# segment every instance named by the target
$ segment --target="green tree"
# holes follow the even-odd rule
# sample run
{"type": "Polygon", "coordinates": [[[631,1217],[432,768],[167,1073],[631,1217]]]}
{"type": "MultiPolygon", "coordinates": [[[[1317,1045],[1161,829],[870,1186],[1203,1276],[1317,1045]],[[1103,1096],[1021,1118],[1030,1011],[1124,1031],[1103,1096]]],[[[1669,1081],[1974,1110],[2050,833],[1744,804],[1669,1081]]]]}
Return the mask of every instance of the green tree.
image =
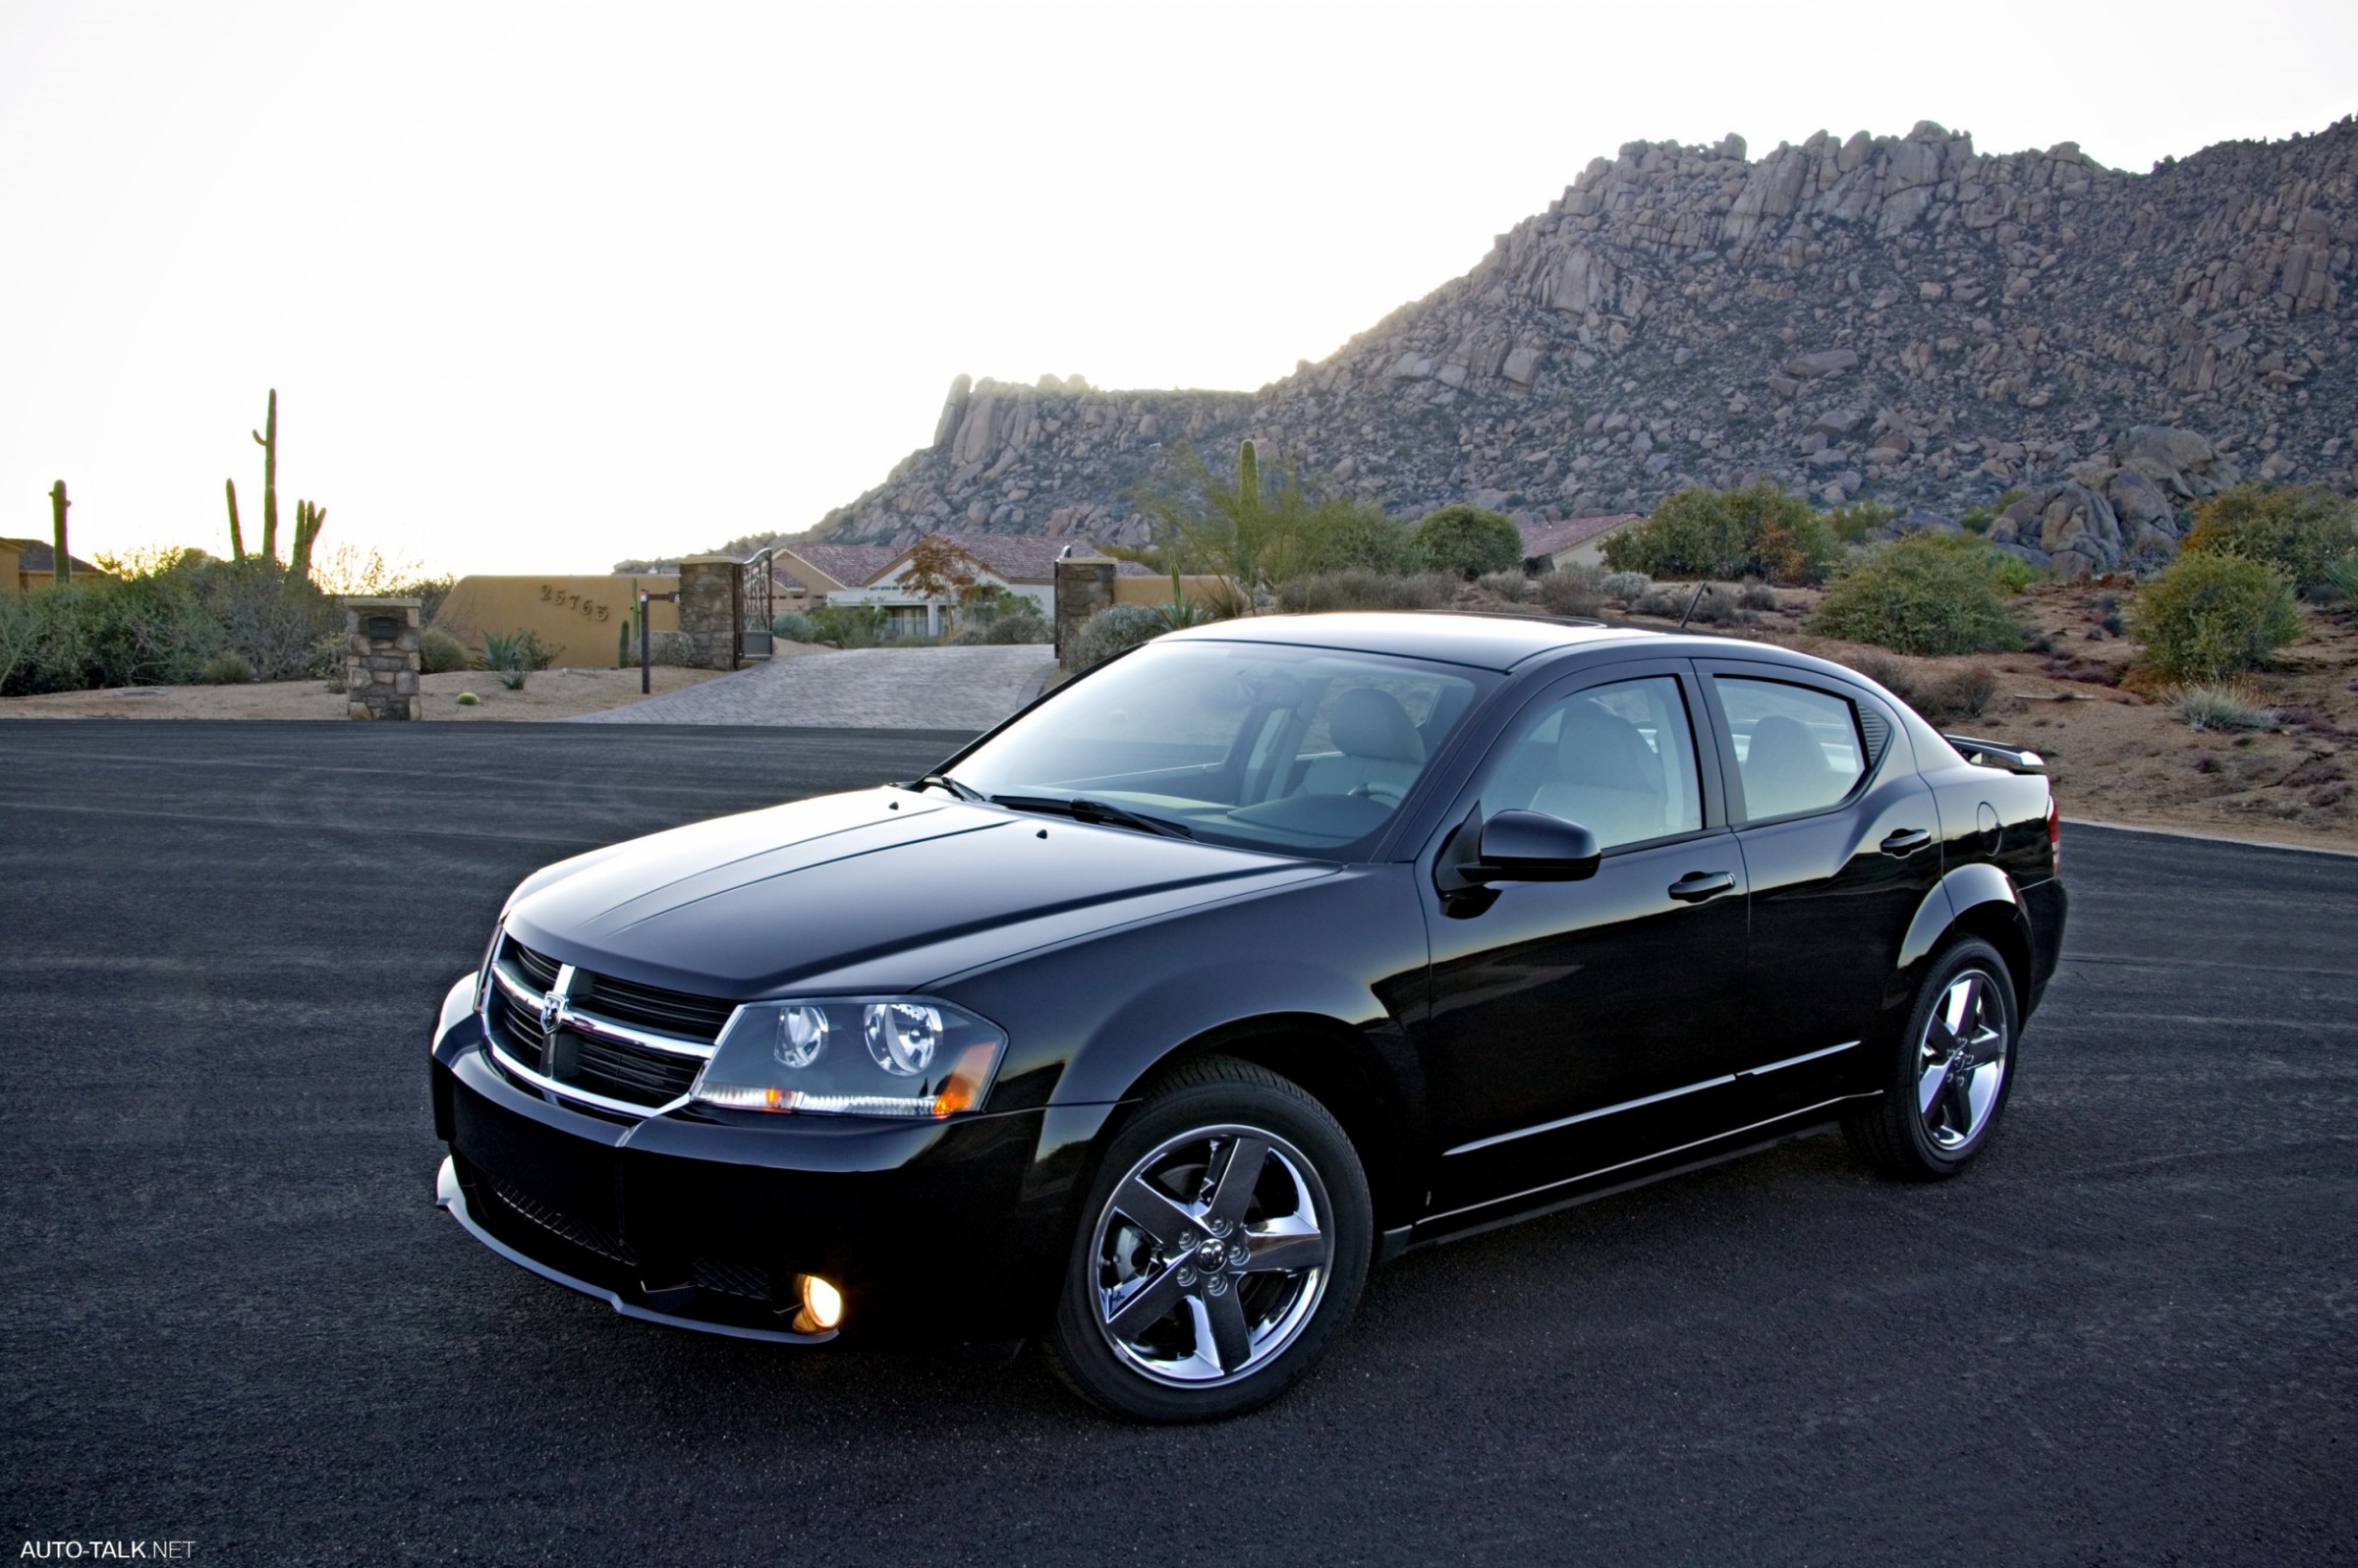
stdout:
{"type": "Polygon", "coordinates": [[[1812,632],[1923,656],[2015,649],[2023,643],[2022,625],[2007,601],[2025,584],[2027,568],[1976,535],[1928,531],[1867,548],[1830,584],[1812,620],[1812,632]]]}
{"type": "Polygon", "coordinates": [[[1842,552],[1825,520],[1804,501],[1766,477],[1725,491],[1693,485],[1662,500],[1645,522],[1617,532],[1604,542],[1605,559],[1615,570],[1638,571],[1659,578],[1757,579],[1785,584],[1812,584],[1822,581],[1842,552]]]}
{"type": "Polygon", "coordinates": [[[2318,486],[2277,486],[2254,483],[2228,489],[2199,505],[2181,549],[2188,553],[2237,556],[2276,568],[2290,578],[2296,590],[2305,591],[2330,582],[2336,563],[2358,551],[2358,502],[2318,486]]]}
{"type": "Polygon", "coordinates": [[[1158,569],[1216,573],[1246,589],[1264,588],[1307,573],[1361,564],[1384,571],[1415,569],[1404,528],[1364,503],[1320,495],[1306,487],[1290,465],[1281,465],[1273,476],[1264,472],[1253,441],[1242,442],[1234,479],[1213,474],[1192,447],[1175,450],[1176,479],[1143,487],[1134,496],[1137,506],[1159,525],[1160,547],[1151,551],[1123,551],[1128,558],[1145,560],[1158,569]]]}
{"type": "Polygon", "coordinates": [[[1501,513],[1459,502],[1434,510],[1418,523],[1415,535],[1427,569],[1470,581],[1486,573],[1519,569],[1523,559],[1523,540],[1518,527],[1501,513]]]}

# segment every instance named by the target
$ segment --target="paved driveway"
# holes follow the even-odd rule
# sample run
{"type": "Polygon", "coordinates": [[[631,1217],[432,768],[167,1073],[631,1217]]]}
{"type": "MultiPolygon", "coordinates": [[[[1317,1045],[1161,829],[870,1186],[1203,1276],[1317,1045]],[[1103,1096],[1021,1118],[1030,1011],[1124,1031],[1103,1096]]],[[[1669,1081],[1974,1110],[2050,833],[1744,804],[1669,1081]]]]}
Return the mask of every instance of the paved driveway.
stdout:
{"type": "Polygon", "coordinates": [[[2065,965],[2027,1038],[2005,1139],[1967,1179],[1924,1189],[1873,1179],[1825,1136],[1402,1260],[1381,1273],[1320,1372],[1272,1409],[1212,1429],[1153,1430],[1105,1422],[1066,1396],[1035,1354],[1004,1370],[915,1356],[785,1352],[639,1325],[498,1260],[433,1207],[425,1035],[445,982],[475,963],[504,892],[532,867],[603,841],[788,796],[910,775],[951,751],[958,737],[698,727],[31,723],[0,739],[0,1552],[9,1540],[191,1539],[196,1563],[2349,1563],[2358,1547],[2358,862],[2071,826],[2064,842],[2075,906],[2065,965]]]}
{"type": "Polygon", "coordinates": [[[1031,700],[1056,668],[1052,651],[1042,644],[850,649],[774,659],[694,687],[569,721],[609,724],[719,724],[875,729],[986,730],[1031,700]]]}

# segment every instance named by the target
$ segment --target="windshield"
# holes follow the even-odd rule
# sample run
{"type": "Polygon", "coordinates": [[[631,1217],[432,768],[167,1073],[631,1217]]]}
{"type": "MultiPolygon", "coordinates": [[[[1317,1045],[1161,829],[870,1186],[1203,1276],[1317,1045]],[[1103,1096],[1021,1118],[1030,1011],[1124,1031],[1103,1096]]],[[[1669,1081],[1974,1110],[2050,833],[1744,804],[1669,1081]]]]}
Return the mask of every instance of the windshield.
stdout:
{"type": "Polygon", "coordinates": [[[1193,641],[1151,644],[1042,703],[953,767],[956,781],[995,798],[1096,803],[1214,842],[1343,860],[1372,846],[1445,739],[1497,678],[1481,672],[1406,658],[1271,644],[1193,641]]]}

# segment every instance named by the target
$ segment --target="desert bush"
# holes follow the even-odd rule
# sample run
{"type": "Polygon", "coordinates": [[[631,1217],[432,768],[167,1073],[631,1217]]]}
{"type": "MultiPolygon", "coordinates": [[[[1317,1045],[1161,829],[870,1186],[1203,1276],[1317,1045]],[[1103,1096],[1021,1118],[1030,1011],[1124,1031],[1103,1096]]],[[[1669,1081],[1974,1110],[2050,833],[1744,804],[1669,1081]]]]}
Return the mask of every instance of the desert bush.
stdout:
{"type": "Polygon", "coordinates": [[[1435,608],[1451,602],[1456,590],[1456,579],[1432,573],[1404,578],[1361,569],[1297,578],[1280,586],[1276,595],[1278,606],[1290,613],[1317,613],[1356,610],[1411,610],[1435,608]]]}
{"type": "Polygon", "coordinates": [[[421,632],[420,641],[421,669],[423,674],[441,674],[465,670],[473,666],[473,655],[464,643],[446,629],[428,626],[421,632]]]}
{"type": "Polygon", "coordinates": [[[2177,689],[2168,699],[2169,711],[2195,730],[2255,730],[2271,728],[2277,722],[2277,715],[2238,687],[2216,684],[2196,684],[2177,689]]]}
{"type": "Polygon", "coordinates": [[[674,630],[654,630],[649,632],[647,642],[648,664],[672,667],[685,667],[694,648],[687,634],[674,630]]]}
{"type": "Polygon", "coordinates": [[[2358,554],[2352,554],[2339,559],[2327,569],[2325,585],[2346,604],[2358,607],[2358,554]]]}
{"type": "Polygon", "coordinates": [[[196,561],[182,567],[198,603],[220,628],[222,645],[246,655],[258,680],[269,681],[324,676],[323,651],[329,638],[337,638],[334,663],[341,665],[343,612],[327,595],[307,580],[295,578],[277,564],[251,558],[245,562],[196,561]]]}
{"type": "Polygon", "coordinates": [[[1664,499],[1645,522],[1618,531],[1604,541],[1604,558],[1613,569],[1641,571],[1656,577],[1734,579],[1748,576],[1790,585],[1821,582],[1841,551],[1823,519],[1803,500],[1765,478],[1725,491],[1693,485],[1664,499]]]}
{"type": "Polygon", "coordinates": [[[232,652],[222,652],[206,660],[199,671],[200,684],[217,685],[236,685],[249,683],[253,677],[252,668],[243,655],[232,652]]]}
{"type": "Polygon", "coordinates": [[[2184,553],[2237,556],[2275,568],[2290,579],[2296,591],[2306,591],[2329,582],[2337,563],[2358,550],[2358,502],[2321,487],[2245,484],[2226,490],[2199,505],[2181,548],[2184,553]]]}
{"type": "Polygon", "coordinates": [[[1518,569],[1523,557],[1522,535],[1514,523],[1502,514],[1461,502],[1440,508],[1427,515],[1417,526],[1415,536],[1427,570],[1471,582],[1485,573],[1518,569]]]}
{"type": "Polygon", "coordinates": [[[1644,572],[1630,571],[1606,571],[1599,585],[1607,599],[1630,602],[1642,596],[1651,586],[1651,580],[1644,572]]]}
{"type": "Polygon", "coordinates": [[[1883,503],[1871,501],[1857,501],[1829,509],[1823,516],[1823,521],[1831,537],[1843,544],[1862,544],[1870,532],[1891,522],[1900,515],[1900,508],[1883,503]]]}
{"type": "Polygon", "coordinates": [[[1168,629],[1154,607],[1140,605],[1114,605],[1095,613],[1076,633],[1073,650],[1073,667],[1084,671],[1153,639],[1168,629]]]}
{"type": "Polygon", "coordinates": [[[2028,577],[2025,565],[1972,534],[1925,532],[1870,547],[1833,581],[1812,619],[1810,628],[1818,634],[1884,646],[1907,654],[1939,655],[2019,648],[2025,633],[2008,600],[2028,577]]]}
{"type": "Polygon", "coordinates": [[[771,618],[771,630],[774,638],[794,643],[811,644],[817,641],[815,631],[810,617],[805,612],[789,610],[777,613],[771,618]]]}
{"type": "Polygon", "coordinates": [[[2263,664],[2301,634],[2303,624],[2290,576],[2275,567],[2235,554],[2194,553],[2185,555],[2139,593],[2128,624],[2145,645],[2144,662],[2164,677],[2195,683],[2214,683],[2263,664]]]}
{"type": "Polygon", "coordinates": [[[1744,607],[1734,589],[1715,584],[1704,585],[1656,585],[1630,604],[1635,613],[1685,622],[1690,625],[1748,624],[1758,619],[1756,613],[1744,607]]]}
{"type": "Polygon", "coordinates": [[[1778,601],[1773,589],[1764,583],[1754,581],[1740,584],[1737,594],[1740,605],[1744,608],[1758,611],[1778,609],[1778,601]]]}
{"type": "Polygon", "coordinates": [[[1894,659],[1873,651],[1844,655],[1839,661],[1881,687],[1937,726],[1982,715],[1997,692],[1997,677],[1987,667],[1976,665],[1959,670],[1936,672],[1925,679],[1912,676],[1894,659]]]}
{"type": "Polygon", "coordinates": [[[1607,574],[1598,567],[1576,563],[1549,571],[1536,580],[1535,587],[1538,598],[1551,613],[1573,616],[1590,616],[1600,610],[1608,596],[1604,588],[1607,574]]]}
{"type": "Polygon", "coordinates": [[[945,645],[998,645],[1051,643],[1054,635],[1046,620],[1033,608],[1024,612],[999,615],[986,620],[971,620],[960,626],[945,639],[945,645]]]}
{"type": "Polygon", "coordinates": [[[1423,569],[1425,558],[1417,534],[1409,526],[1365,503],[1342,501],[1315,502],[1297,526],[1295,539],[1280,555],[1290,577],[1361,569],[1396,576],[1411,576],[1423,569]]]}
{"type": "Polygon", "coordinates": [[[814,643],[849,648],[872,646],[884,639],[889,618],[882,606],[823,604],[807,612],[814,643]]]}
{"type": "Polygon", "coordinates": [[[1531,595],[1534,581],[1524,576],[1519,570],[1483,573],[1477,580],[1478,586],[1484,590],[1510,602],[1521,602],[1531,595]]]}

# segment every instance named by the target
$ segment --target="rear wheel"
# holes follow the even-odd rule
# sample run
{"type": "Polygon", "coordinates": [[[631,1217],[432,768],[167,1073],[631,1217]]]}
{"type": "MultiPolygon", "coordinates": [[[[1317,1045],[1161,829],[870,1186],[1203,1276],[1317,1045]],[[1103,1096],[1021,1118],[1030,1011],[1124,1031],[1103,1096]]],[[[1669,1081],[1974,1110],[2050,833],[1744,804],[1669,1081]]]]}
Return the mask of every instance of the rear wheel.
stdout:
{"type": "Polygon", "coordinates": [[[1047,1349],[1067,1383],[1105,1409],[1146,1422],[1189,1422],[1234,1416],[1277,1397],[1308,1372],[1349,1317],[1365,1280],[1372,1249],[1372,1210],[1363,1169],[1339,1124],[1299,1087],[1247,1062],[1214,1057],[1189,1065],[1162,1083],[1109,1148],[1078,1228],[1047,1349]]]}
{"type": "Polygon", "coordinates": [[[2011,1088],[2018,1024],[2014,989],[2006,962],[1991,943],[1967,937],[1942,950],[1928,970],[1907,1026],[1893,1047],[1881,1097],[1849,1112],[1843,1127],[1854,1149],[1885,1173],[1910,1180],[1939,1180],[1963,1171],[1989,1145],[2011,1088]]]}

